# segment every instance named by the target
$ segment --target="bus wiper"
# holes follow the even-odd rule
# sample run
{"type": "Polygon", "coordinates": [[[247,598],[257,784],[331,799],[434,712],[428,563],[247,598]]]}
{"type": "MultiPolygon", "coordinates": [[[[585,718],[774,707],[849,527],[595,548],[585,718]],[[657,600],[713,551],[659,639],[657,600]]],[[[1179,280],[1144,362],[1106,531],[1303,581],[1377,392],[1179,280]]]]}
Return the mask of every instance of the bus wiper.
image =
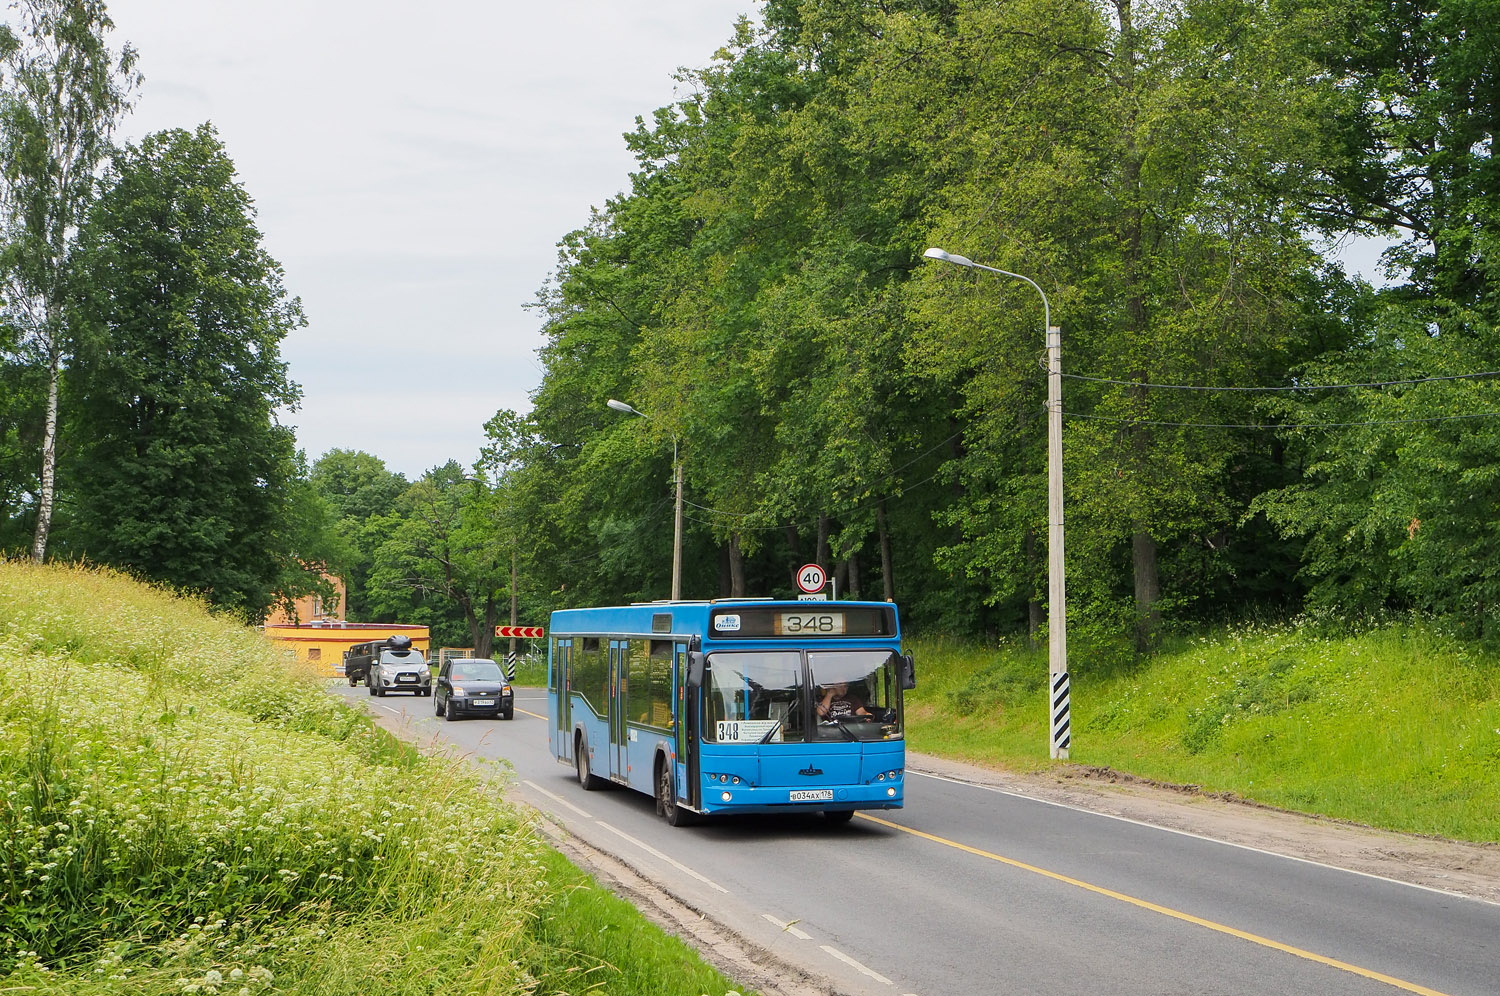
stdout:
{"type": "Polygon", "coordinates": [[[842,721],[838,720],[829,720],[823,725],[831,725],[835,727],[851,741],[858,741],[859,737],[854,734],[846,727],[842,721]]]}
{"type": "Polygon", "coordinates": [[[775,723],[757,742],[757,744],[764,744],[769,743],[771,739],[779,730],[782,724],[782,720],[778,719],[775,723]]]}

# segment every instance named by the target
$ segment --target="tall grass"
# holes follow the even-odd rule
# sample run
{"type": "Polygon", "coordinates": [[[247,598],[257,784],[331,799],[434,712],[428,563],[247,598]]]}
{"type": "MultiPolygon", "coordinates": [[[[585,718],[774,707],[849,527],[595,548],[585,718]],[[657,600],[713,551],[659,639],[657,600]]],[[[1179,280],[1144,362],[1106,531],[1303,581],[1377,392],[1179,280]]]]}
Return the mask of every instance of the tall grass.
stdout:
{"type": "MultiPolygon", "coordinates": [[[[1294,625],[1245,625],[1181,640],[1147,660],[1123,661],[1078,646],[1070,655],[1073,741],[1069,760],[1241,796],[1271,805],[1393,829],[1477,841],[1500,841],[1500,662],[1477,647],[1418,623],[1401,623],[1346,637],[1328,637],[1294,625]]],[[[934,641],[916,646],[922,682],[912,696],[912,748],[1025,769],[1045,768],[1047,761],[1046,652],[1011,644],[985,648],[934,641]]]]}
{"type": "Polygon", "coordinates": [[[642,970],[652,973],[655,993],[723,993],[733,985],[654,927],[630,917],[540,842],[524,813],[504,803],[503,781],[450,758],[424,757],[322,691],[324,680],[281,658],[260,634],[214,617],[202,606],[106,572],[0,562],[0,989],[42,993],[429,994],[634,993],[642,970]],[[631,951],[554,922],[559,909],[577,909],[630,928],[631,951]]]}

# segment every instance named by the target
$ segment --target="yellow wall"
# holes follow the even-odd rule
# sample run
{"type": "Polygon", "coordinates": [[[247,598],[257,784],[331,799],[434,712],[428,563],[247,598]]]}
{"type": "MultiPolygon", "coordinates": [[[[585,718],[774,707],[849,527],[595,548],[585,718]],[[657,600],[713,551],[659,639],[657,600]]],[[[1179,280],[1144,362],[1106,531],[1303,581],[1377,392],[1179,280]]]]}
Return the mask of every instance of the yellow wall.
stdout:
{"type": "Polygon", "coordinates": [[[289,651],[297,661],[318,665],[329,675],[343,676],[343,652],[356,644],[377,640],[399,634],[411,637],[412,647],[429,657],[430,638],[428,627],[416,625],[343,623],[330,625],[265,625],[265,632],[275,645],[289,651]]]}

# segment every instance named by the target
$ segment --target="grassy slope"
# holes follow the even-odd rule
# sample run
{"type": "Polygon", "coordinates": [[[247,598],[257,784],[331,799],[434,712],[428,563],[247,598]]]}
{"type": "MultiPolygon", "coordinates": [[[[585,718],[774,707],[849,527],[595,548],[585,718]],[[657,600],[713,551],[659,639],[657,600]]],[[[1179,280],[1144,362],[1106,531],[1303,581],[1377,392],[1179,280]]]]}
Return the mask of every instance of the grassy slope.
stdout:
{"type": "MultiPolygon", "coordinates": [[[[1178,643],[1140,664],[1102,663],[1084,647],[1070,653],[1073,739],[1070,761],[1235,794],[1268,804],[1392,829],[1477,841],[1500,841],[1500,662],[1470,644],[1440,635],[1427,626],[1405,624],[1333,640],[1291,627],[1241,627],[1178,643]]],[[[1046,653],[1014,647],[982,648],[931,641],[915,645],[921,686],[910,696],[912,749],[1018,768],[1047,766],[1046,653]]]]}
{"type": "Polygon", "coordinates": [[[291,674],[260,634],[212,618],[203,608],[112,574],[0,562],[0,990],[71,994],[290,993],[329,996],[375,993],[724,993],[733,984],[541,844],[522,815],[499,797],[498,782],[450,759],[423,758],[326,694],[315,674],[291,674]]]}

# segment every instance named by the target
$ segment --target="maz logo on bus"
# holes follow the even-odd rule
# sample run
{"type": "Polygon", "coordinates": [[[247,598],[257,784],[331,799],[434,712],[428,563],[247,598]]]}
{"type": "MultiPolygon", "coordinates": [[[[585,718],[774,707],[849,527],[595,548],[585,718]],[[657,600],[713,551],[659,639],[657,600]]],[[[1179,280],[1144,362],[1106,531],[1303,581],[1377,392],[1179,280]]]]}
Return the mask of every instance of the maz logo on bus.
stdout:
{"type": "Polygon", "coordinates": [[[724,614],[714,618],[714,629],[721,632],[738,632],[741,628],[741,617],[737,614],[724,614]]]}

